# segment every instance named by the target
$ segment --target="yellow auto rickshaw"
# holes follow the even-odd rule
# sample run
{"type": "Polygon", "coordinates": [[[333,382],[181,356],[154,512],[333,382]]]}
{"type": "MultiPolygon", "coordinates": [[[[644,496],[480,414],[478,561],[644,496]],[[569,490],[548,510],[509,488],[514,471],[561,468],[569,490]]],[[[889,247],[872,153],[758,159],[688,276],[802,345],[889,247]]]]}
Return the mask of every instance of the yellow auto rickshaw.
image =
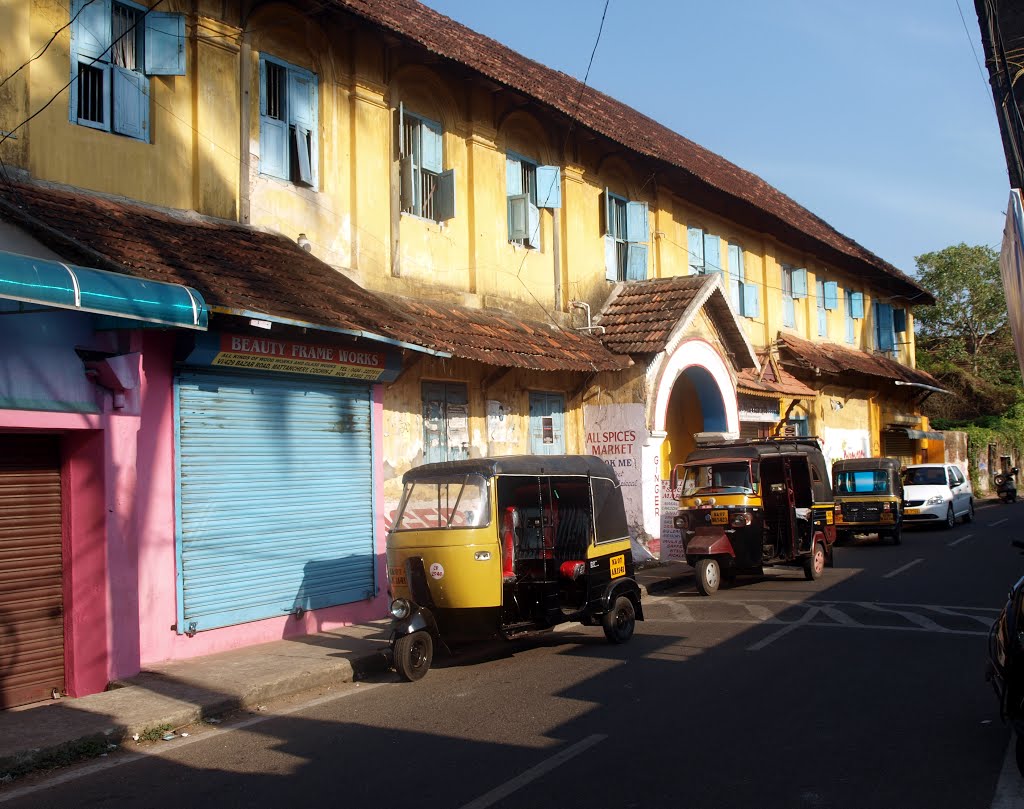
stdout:
{"type": "Polygon", "coordinates": [[[825,461],[816,438],[728,440],[700,445],[672,473],[673,492],[679,490],[679,512],[673,523],[682,531],[686,561],[695,568],[698,591],[707,597],[717,591],[722,580],[729,580],[741,573],[760,574],[765,566],[790,566],[802,568],[808,580],[820,578],[826,565],[831,565],[835,535],[833,494],[825,461]]]}
{"type": "Polygon", "coordinates": [[[595,456],[509,456],[428,464],[406,472],[402,498],[387,540],[387,563],[391,597],[393,665],[401,677],[412,682],[424,676],[431,665],[435,643],[447,648],[459,643],[496,637],[508,638],[575,620],[587,625],[601,624],[610,643],[625,643],[632,636],[636,620],[643,620],[639,586],[635,580],[630,541],[620,487],[613,468],[595,456]]]}

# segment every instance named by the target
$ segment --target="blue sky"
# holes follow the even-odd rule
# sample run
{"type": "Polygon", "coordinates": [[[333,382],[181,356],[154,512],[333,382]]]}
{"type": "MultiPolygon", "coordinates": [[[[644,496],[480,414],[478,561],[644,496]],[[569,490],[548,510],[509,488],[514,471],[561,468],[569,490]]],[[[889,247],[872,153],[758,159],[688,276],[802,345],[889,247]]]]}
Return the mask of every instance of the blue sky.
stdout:
{"type": "MultiPolygon", "coordinates": [[[[588,84],[626,103],[771,183],[839,230],[906,272],[915,273],[915,256],[961,242],[999,247],[1009,187],[992,97],[978,65],[983,58],[973,0],[937,0],[774,0],[726,0],[710,3],[663,0],[611,0],[588,84]]],[[[605,0],[520,0],[514,5],[479,0],[425,0],[430,7],[545,64],[582,80],[598,30],[605,0]]]]}

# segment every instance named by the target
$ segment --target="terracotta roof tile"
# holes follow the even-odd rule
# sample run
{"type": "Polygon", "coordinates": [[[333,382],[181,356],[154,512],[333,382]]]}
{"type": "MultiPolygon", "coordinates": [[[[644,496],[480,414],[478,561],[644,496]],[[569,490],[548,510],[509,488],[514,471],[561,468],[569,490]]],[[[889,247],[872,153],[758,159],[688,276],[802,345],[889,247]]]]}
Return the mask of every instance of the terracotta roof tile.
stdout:
{"type": "Polygon", "coordinates": [[[744,369],[737,374],[737,392],[760,396],[783,396],[797,398],[813,398],[818,394],[815,390],[802,382],[783,368],[777,366],[772,363],[765,352],[759,357],[763,370],[760,375],[755,369],[744,369]]]}
{"type": "Polygon", "coordinates": [[[156,210],[136,204],[73,190],[30,184],[0,186],[0,213],[38,236],[70,261],[152,280],[188,285],[200,291],[209,306],[268,315],[329,328],[363,331],[493,365],[541,370],[606,370],[624,367],[629,362],[613,355],[594,338],[572,331],[519,319],[507,314],[411,301],[370,292],[281,235],[176,212],[156,210]]]}
{"type": "Polygon", "coordinates": [[[605,329],[601,340],[609,349],[622,354],[647,354],[656,353],[664,349],[674,328],[701,293],[708,279],[704,276],[681,276],[672,278],[633,282],[622,285],[602,311],[598,323],[605,329]]]}
{"type": "Polygon", "coordinates": [[[887,356],[872,354],[827,342],[813,342],[787,334],[779,334],[780,361],[795,368],[813,369],[827,375],[842,376],[854,373],[890,380],[941,387],[939,381],[926,372],[903,365],[887,356]]]}
{"type": "Polygon", "coordinates": [[[545,66],[413,0],[333,0],[335,5],[402,36],[443,57],[459,63],[556,110],[588,128],[636,152],[664,162],[698,181],[690,186],[697,204],[761,231],[772,233],[788,243],[810,240],[825,253],[824,258],[843,260],[852,271],[866,272],[890,287],[894,293],[921,303],[934,303],[934,297],[912,278],[845,235],[753,173],[743,169],[620,102],[559,71],[545,66]]]}

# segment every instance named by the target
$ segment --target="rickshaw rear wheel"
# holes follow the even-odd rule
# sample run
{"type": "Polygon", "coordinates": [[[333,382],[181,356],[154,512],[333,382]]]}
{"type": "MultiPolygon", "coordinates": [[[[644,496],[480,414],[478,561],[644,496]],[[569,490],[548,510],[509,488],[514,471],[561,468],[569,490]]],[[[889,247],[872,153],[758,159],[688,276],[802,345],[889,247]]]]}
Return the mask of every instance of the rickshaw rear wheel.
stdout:
{"type": "Polygon", "coordinates": [[[715,558],[703,558],[698,563],[696,570],[696,577],[698,590],[702,595],[709,596],[718,590],[721,580],[721,571],[719,563],[715,558]]]}
{"type": "Polygon", "coordinates": [[[621,644],[626,642],[632,637],[635,627],[635,609],[631,600],[625,596],[618,596],[615,601],[612,609],[602,617],[602,626],[606,637],[612,644],[621,644]]]}
{"type": "Polygon", "coordinates": [[[396,641],[394,647],[394,665],[397,672],[405,681],[413,682],[423,678],[429,669],[432,661],[433,651],[433,639],[428,632],[421,630],[403,636],[396,641]]]}
{"type": "Polygon", "coordinates": [[[824,546],[819,542],[817,542],[811,555],[804,563],[804,572],[806,580],[813,581],[819,579],[823,573],[825,565],[826,556],[824,546]]]}
{"type": "Polygon", "coordinates": [[[901,526],[897,525],[890,535],[893,545],[901,545],[901,526]]]}

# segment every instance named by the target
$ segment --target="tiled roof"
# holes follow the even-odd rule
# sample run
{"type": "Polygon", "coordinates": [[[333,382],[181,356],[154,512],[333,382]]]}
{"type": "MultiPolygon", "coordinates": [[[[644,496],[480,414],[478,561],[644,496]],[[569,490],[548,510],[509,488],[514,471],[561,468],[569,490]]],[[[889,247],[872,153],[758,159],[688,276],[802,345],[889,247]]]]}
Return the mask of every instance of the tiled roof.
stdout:
{"type": "Polygon", "coordinates": [[[817,395],[815,390],[806,385],[783,368],[777,366],[771,362],[767,356],[761,356],[762,372],[760,376],[755,369],[744,369],[737,374],[737,393],[759,396],[806,398],[813,398],[817,395]]]}
{"type": "Polygon", "coordinates": [[[597,339],[576,332],[532,323],[511,316],[459,307],[434,307],[370,292],[283,236],[227,222],[214,221],[78,191],[34,184],[0,184],[0,215],[25,228],[69,261],[151,280],[189,285],[201,292],[210,308],[247,312],[311,324],[318,327],[366,332],[497,366],[545,370],[607,370],[623,367],[623,359],[610,354],[597,339]]]}
{"type": "Polygon", "coordinates": [[[934,297],[912,278],[846,236],[753,173],[746,171],[624,104],[559,71],[545,66],[413,0],[333,0],[334,4],[422,46],[429,51],[456,62],[556,110],[585,127],[636,152],[661,161],[684,172],[689,180],[689,200],[734,221],[773,235],[796,248],[811,250],[851,271],[869,275],[875,283],[888,287],[893,294],[905,296],[917,303],[934,303],[934,297]]]}
{"type": "Polygon", "coordinates": [[[493,309],[482,310],[389,296],[390,305],[416,322],[420,335],[428,332],[432,347],[449,352],[454,356],[500,367],[525,367],[548,371],[568,370],[581,371],[613,370],[628,367],[632,362],[626,358],[612,354],[597,340],[584,334],[559,328],[552,324],[524,320],[493,309]]]}
{"type": "Polygon", "coordinates": [[[886,356],[868,353],[827,342],[813,342],[787,334],[779,334],[780,361],[795,368],[812,369],[831,376],[848,376],[850,373],[941,388],[939,381],[926,372],[908,367],[886,356]]]}
{"type": "Polygon", "coordinates": [[[753,351],[724,296],[719,275],[713,274],[652,279],[621,284],[614,290],[596,322],[606,330],[600,339],[612,351],[622,354],[655,354],[665,349],[675,331],[681,324],[690,320],[700,306],[708,306],[715,325],[722,337],[725,349],[732,354],[738,367],[757,366],[753,351]]]}

